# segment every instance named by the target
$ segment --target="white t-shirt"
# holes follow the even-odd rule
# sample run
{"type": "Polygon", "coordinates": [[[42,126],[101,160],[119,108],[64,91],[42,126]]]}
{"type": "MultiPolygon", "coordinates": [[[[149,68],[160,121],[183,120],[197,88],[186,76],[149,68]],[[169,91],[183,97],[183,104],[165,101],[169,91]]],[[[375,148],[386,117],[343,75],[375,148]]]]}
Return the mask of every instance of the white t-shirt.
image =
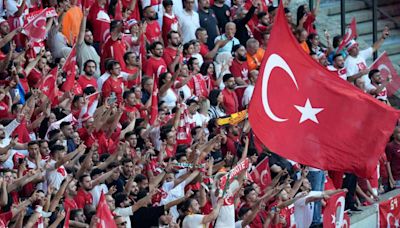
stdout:
{"type": "Polygon", "coordinates": [[[294,203],[295,210],[294,211],[294,215],[296,223],[296,227],[299,228],[309,228],[312,222],[314,209],[314,202],[313,202],[306,204],[306,199],[309,197],[318,197],[322,195],[322,191],[312,191],[306,196],[301,198],[294,203]]]}
{"type": "Polygon", "coordinates": [[[182,226],[182,228],[205,228],[205,224],[202,223],[202,221],[205,215],[195,214],[191,215],[188,215],[184,218],[182,226]]]}
{"type": "Polygon", "coordinates": [[[105,184],[101,184],[93,187],[93,188],[90,192],[92,195],[93,200],[92,205],[96,207],[98,205],[102,190],[104,194],[107,194],[108,192],[108,188],[105,184]]]}
{"type": "Polygon", "coordinates": [[[124,208],[116,208],[114,211],[115,214],[119,216],[121,216],[125,219],[126,223],[127,221],[126,228],[129,228],[133,227],[131,225],[131,221],[129,216],[132,216],[133,214],[132,210],[132,206],[124,208]]]}
{"type": "Polygon", "coordinates": [[[181,27],[183,38],[183,43],[186,43],[192,40],[196,39],[195,34],[196,31],[200,26],[199,16],[197,12],[193,11],[189,13],[187,11],[183,10],[179,13],[178,17],[179,23],[181,27]]]}
{"type": "Polygon", "coordinates": [[[329,65],[328,64],[327,69],[332,72],[336,72],[338,76],[344,80],[347,80],[347,72],[346,68],[338,69],[331,65],[329,65]]]}
{"type": "Polygon", "coordinates": [[[55,170],[56,161],[52,159],[53,160],[50,160],[49,164],[52,169],[51,171],[46,172],[46,176],[47,184],[52,186],[57,190],[60,188],[62,181],[66,178],[67,174],[65,167],[62,165],[56,169],[55,170]]]}
{"type": "Polygon", "coordinates": [[[242,104],[243,106],[247,106],[249,103],[251,99],[254,89],[254,85],[250,85],[250,83],[245,90],[243,96],[242,100],[242,104]]]}
{"type": "MultiPolygon", "coordinates": [[[[164,182],[163,186],[162,187],[163,190],[168,193],[167,197],[162,199],[161,200],[161,205],[166,205],[166,204],[175,200],[183,197],[184,195],[184,189],[186,185],[186,182],[184,181],[178,185],[174,187],[174,182],[164,182]]],[[[179,213],[176,206],[174,206],[170,209],[170,213],[175,221],[179,218],[179,213]]]]}
{"type": "MultiPolygon", "coordinates": [[[[368,67],[366,61],[368,59],[372,57],[373,52],[373,48],[371,47],[364,50],[360,51],[357,57],[347,56],[346,60],[345,61],[345,67],[347,72],[347,76],[351,76],[356,74],[362,70],[369,68],[368,67]]],[[[362,78],[366,87],[371,84],[368,74],[362,76],[362,78]]]]}
{"type": "Polygon", "coordinates": [[[177,95],[176,94],[173,90],[174,89],[169,88],[165,94],[164,96],[160,96],[160,100],[163,101],[170,111],[176,106],[177,99],[177,95]]]}
{"type": "MultiPolygon", "coordinates": [[[[220,210],[218,217],[216,221],[215,228],[228,228],[235,227],[235,215],[234,202],[234,198],[233,194],[240,186],[238,181],[234,180],[229,186],[229,188],[226,192],[225,199],[224,203],[220,210]]],[[[214,208],[215,206],[216,208],[217,200],[218,200],[214,193],[215,189],[212,192],[211,196],[211,200],[214,208]]]]}

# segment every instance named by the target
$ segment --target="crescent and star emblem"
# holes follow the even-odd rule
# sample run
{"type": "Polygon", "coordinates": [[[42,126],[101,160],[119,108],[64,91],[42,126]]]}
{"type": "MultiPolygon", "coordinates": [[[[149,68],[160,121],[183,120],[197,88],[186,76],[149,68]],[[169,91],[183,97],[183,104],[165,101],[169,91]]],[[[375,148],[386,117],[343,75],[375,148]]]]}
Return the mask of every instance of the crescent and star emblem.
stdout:
{"type": "MultiPolygon", "coordinates": [[[[276,68],[280,68],[286,72],[292,81],[295,85],[299,92],[299,87],[295,76],[290,67],[284,59],[280,56],[276,54],[272,54],[268,59],[264,71],[264,75],[262,81],[262,101],[265,113],[267,114],[270,119],[276,122],[284,122],[289,119],[282,118],[275,115],[271,108],[269,104],[268,97],[268,85],[272,70],[276,68]]],[[[304,106],[294,105],[295,108],[301,113],[301,117],[298,123],[302,123],[308,120],[312,121],[318,124],[319,122],[316,116],[319,113],[324,109],[322,108],[313,108],[309,99],[307,99],[304,106]]]]}

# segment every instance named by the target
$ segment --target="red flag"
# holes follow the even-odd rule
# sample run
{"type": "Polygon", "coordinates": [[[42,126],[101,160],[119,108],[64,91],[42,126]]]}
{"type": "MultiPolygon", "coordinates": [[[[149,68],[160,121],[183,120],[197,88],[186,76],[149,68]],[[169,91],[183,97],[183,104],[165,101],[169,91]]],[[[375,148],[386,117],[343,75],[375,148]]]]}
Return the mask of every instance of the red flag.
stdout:
{"type": "Polygon", "coordinates": [[[348,213],[347,210],[344,214],[342,226],[342,228],[349,228],[350,226],[350,218],[348,213]]]}
{"type": "Polygon", "coordinates": [[[325,170],[343,171],[354,173],[360,177],[367,177],[372,176],[376,168],[376,163],[381,155],[399,117],[399,112],[358,89],[351,84],[337,77],[319,64],[302,50],[288,26],[282,6],[280,6],[272,29],[268,47],[265,53],[260,72],[249,107],[249,119],[254,132],[261,141],[272,151],[286,158],[302,164],[325,170]],[[368,150],[368,156],[364,155],[368,150]]]}
{"type": "Polygon", "coordinates": [[[39,88],[45,96],[47,96],[50,101],[53,101],[56,97],[58,90],[57,85],[56,87],[57,74],[58,68],[56,67],[54,67],[48,74],[45,78],[42,78],[39,88]]]}
{"type": "Polygon", "coordinates": [[[28,128],[27,130],[26,120],[24,120],[17,126],[19,127],[15,128],[12,134],[12,137],[18,136],[18,142],[21,143],[27,143],[31,141],[31,137],[30,139],[28,128]]]}
{"type": "Polygon", "coordinates": [[[105,199],[105,196],[103,192],[101,194],[97,208],[96,216],[100,221],[97,223],[96,228],[117,228],[113,216],[105,199]]]}
{"type": "Polygon", "coordinates": [[[122,5],[120,0],[118,0],[117,5],[116,3],[115,13],[114,20],[123,20],[122,11],[122,5]]]}
{"type": "Polygon", "coordinates": [[[74,46],[71,51],[65,62],[65,63],[62,68],[62,71],[66,73],[66,80],[62,86],[61,90],[62,89],[64,91],[71,91],[75,84],[76,70],[76,64],[77,66],[76,59],[76,50],[75,46],[74,46]]]}
{"type": "Polygon", "coordinates": [[[345,192],[340,192],[330,197],[327,201],[326,207],[324,208],[323,219],[323,227],[329,228],[342,227],[343,227],[344,222],[345,196],[345,192]]]}
{"type": "Polygon", "coordinates": [[[379,218],[380,223],[380,227],[399,227],[400,223],[400,205],[399,207],[400,200],[400,196],[396,195],[388,200],[379,203],[379,212],[380,220],[379,218]]]}
{"type": "Polygon", "coordinates": [[[46,13],[47,13],[46,9],[42,9],[40,14],[39,14],[30,22],[26,24],[23,28],[23,32],[28,38],[29,36],[30,41],[38,42],[44,40],[46,35],[46,13]]]}
{"type": "Polygon", "coordinates": [[[154,81],[153,85],[153,89],[151,97],[151,110],[150,115],[149,124],[152,125],[154,124],[157,118],[158,114],[158,90],[157,85],[155,81],[155,77],[153,77],[154,81]]]}
{"type": "Polygon", "coordinates": [[[345,35],[342,40],[336,52],[337,53],[341,51],[349,42],[357,37],[356,20],[354,16],[353,18],[345,34],[345,35]]]}
{"type": "Polygon", "coordinates": [[[399,96],[398,91],[400,88],[400,78],[395,69],[386,52],[386,51],[380,55],[370,67],[370,69],[376,69],[380,70],[381,75],[386,81],[389,77],[393,80],[386,86],[388,92],[388,96],[396,95],[399,96]]]}
{"type": "Polygon", "coordinates": [[[265,157],[256,167],[250,174],[253,180],[259,185],[261,189],[266,189],[271,182],[271,176],[270,172],[269,161],[268,157],[265,157]]]}
{"type": "Polygon", "coordinates": [[[70,210],[69,208],[66,212],[65,219],[64,220],[64,224],[63,228],[69,228],[70,214],[70,210]]]}

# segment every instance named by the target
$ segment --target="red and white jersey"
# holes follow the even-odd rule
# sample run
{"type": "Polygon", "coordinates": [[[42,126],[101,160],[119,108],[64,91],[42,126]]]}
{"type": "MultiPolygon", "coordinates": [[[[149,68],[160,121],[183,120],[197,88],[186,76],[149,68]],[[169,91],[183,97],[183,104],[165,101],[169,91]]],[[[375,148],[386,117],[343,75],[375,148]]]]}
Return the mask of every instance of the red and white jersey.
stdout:
{"type": "MultiPolygon", "coordinates": [[[[387,90],[385,86],[381,92],[376,95],[373,96],[379,100],[386,101],[388,101],[387,94],[387,90]]],[[[376,86],[372,84],[368,85],[366,87],[367,92],[371,92],[369,91],[374,90],[376,89],[376,86]]]]}
{"type": "Polygon", "coordinates": [[[336,72],[338,76],[344,80],[347,80],[347,72],[346,68],[344,68],[338,69],[331,65],[329,65],[328,64],[327,69],[332,72],[336,72]]]}
{"type": "Polygon", "coordinates": [[[48,164],[53,170],[50,170],[52,171],[46,173],[46,176],[47,184],[52,186],[56,189],[58,190],[60,187],[63,180],[67,177],[67,173],[65,167],[63,166],[61,166],[56,169],[55,170],[56,161],[52,159],[51,159],[48,164]]]}

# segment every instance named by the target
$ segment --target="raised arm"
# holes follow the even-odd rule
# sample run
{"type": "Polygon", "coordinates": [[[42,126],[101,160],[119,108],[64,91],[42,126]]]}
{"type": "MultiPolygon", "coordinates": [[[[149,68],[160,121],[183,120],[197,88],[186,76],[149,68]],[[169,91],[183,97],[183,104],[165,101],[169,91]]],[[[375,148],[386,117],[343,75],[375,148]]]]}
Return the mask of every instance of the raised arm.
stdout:
{"type": "Polygon", "coordinates": [[[111,170],[105,173],[98,177],[94,180],[92,181],[92,185],[95,186],[101,183],[102,183],[112,175],[114,171],[120,168],[118,167],[116,167],[111,170]]]}
{"type": "Polygon", "coordinates": [[[203,217],[202,224],[206,224],[211,222],[215,220],[218,217],[219,213],[220,210],[223,204],[223,200],[224,201],[221,197],[221,199],[219,199],[216,206],[211,213],[203,217]]]}
{"type": "Polygon", "coordinates": [[[389,35],[389,28],[386,26],[385,25],[383,32],[382,30],[382,34],[379,40],[374,43],[372,47],[373,48],[373,52],[375,52],[380,49],[380,48],[384,41],[389,35]]]}
{"type": "Polygon", "coordinates": [[[83,15],[82,20],[80,26],[80,28],[77,40],[77,45],[79,45],[83,43],[84,42],[84,38],[85,34],[87,21],[87,17],[89,13],[90,8],[84,8],[83,11],[83,15]]]}

